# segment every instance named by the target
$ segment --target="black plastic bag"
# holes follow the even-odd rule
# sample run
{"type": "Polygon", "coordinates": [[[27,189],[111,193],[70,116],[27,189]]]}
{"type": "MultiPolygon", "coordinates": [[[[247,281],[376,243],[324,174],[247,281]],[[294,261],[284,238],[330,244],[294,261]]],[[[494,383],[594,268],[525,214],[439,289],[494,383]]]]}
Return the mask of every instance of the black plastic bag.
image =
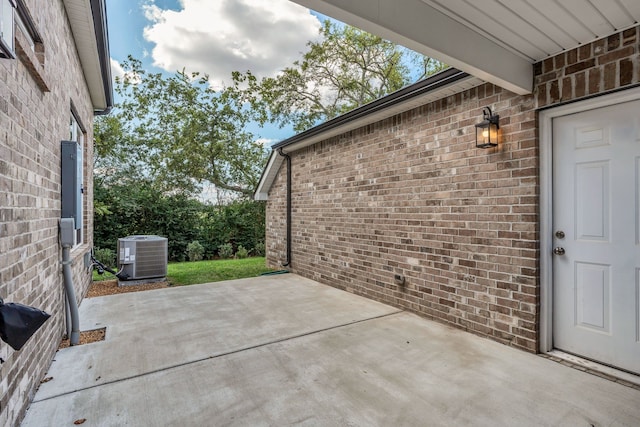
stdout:
{"type": "Polygon", "coordinates": [[[16,303],[4,303],[0,297],[0,338],[11,346],[16,351],[21,349],[28,340],[44,323],[50,316],[49,314],[36,308],[16,303]]]}

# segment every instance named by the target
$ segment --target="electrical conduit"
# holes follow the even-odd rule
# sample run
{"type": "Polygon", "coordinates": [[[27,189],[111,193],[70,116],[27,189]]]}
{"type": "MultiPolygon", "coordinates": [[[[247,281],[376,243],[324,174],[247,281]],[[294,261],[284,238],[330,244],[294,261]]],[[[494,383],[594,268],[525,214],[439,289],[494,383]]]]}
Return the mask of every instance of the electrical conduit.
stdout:
{"type": "MultiPolygon", "coordinates": [[[[67,299],[71,321],[71,332],[69,336],[71,346],[79,344],[79,339],[80,335],[79,328],[79,320],[78,307],[76,301],[71,268],[72,263],[70,253],[72,245],[69,241],[72,241],[72,233],[74,229],[74,220],[71,218],[61,218],[61,225],[62,264],[63,270],[65,292],[67,299]]],[[[67,331],[69,330],[67,324],[67,331]]]]}

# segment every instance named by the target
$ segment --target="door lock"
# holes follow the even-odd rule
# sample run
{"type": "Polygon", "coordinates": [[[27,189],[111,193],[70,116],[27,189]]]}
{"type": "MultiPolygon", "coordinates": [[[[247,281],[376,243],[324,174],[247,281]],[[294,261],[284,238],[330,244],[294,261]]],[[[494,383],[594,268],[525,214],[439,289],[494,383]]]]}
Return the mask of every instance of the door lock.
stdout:
{"type": "Polygon", "coordinates": [[[565,237],[565,233],[563,231],[559,230],[560,231],[556,231],[555,236],[560,239],[566,238],[565,237]]]}
{"type": "Polygon", "coordinates": [[[553,249],[553,253],[556,255],[564,255],[565,253],[565,249],[562,247],[557,247],[553,249]]]}

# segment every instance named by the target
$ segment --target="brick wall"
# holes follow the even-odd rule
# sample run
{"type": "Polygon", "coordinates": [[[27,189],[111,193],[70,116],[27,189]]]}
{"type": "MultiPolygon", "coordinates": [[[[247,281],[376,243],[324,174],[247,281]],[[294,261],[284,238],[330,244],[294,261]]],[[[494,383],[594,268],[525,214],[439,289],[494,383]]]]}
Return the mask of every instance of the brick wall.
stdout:
{"type": "MultiPolygon", "coordinates": [[[[539,263],[538,209],[539,205],[538,150],[536,108],[638,83],[638,31],[637,27],[535,64],[535,94],[521,97],[492,85],[486,84],[291,153],[293,177],[292,271],[330,285],[393,305],[534,353],[538,349],[539,263]],[[498,149],[475,149],[475,126],[485,105],[501,116],[502,141],[498,149]],[[406,277],[404,286],[394,283],[394,274],[406,277]]],[[[285,259],[286,164],[283,164],[270,192],[267,207],[267,260],[273,268],[285,259]]]]}
{"type": "MultiPolygon", "coordinates": [[[[0,365],[0,425],[17,425],[53,357],[64,331],[63,279],[60,266],[61,250],[58,243],[58,220],[60,216],[60,141],[69,138],[69,121],[72,102],[87,132],[86,141],[92,141],[92,107],[69,27],[62,0],[48,1],[26,0],[26,4],[43,39],[43,43],[32,53],[18,32],[16,49],[18,60],[0,59],[0,296],[6,300],[36,306],[53,315],[19,352],[13,351],[5,342],[0,342],[0,357],[6,361],[0,365]]],[[[92,176],[90,168],[85,168],[85,244],[72,250],[74,279],[78,302],[90,284],[90,272],[84,268],[82,257],[92,246],[92,176]]],[[[84,144],[86,164],[91,165],[92,144],[84,144]]]]}
{"type": "Polygon", "coordinates": [[[535,80],[534,84],[538,107],[543,107],[633,85],[640,82],[640,64],[638,57],[640,50],[640,27],[635,27],[599,40],[593,43],[581,46],[535,64],[534,68],[535,80]]]}

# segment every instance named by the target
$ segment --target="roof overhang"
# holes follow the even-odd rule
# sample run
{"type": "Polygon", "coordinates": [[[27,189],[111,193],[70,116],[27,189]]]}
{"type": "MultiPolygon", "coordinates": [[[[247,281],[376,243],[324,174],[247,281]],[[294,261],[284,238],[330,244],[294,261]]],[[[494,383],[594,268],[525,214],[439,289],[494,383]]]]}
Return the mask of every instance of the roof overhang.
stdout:
{"type": "Polygon", "coordinates": [[[255,200],[267,200],[269,191],[277,175],[279,169],[284,159],[278,152],[290,153],[327,139],[385,119],[401,113],[474,87],[483,83],[482,79],[477,78],[459,70],[450,68],[409,86],[353,110],[273,145],[271,153],[254,195],[255,200]]]}
{"type": "Polygon", "coordinates": [[[533,70],[530,61],[517,55],[499,44],[477,33],[433,7],[420,0],[381,0],[377,1],[361,0],[291,0],[297,3],[384,38],[441,61],[482,79],[519,94],[531,94],[533,82],[533,70]]]}
{"type": "Polygon", "coordinates": [[[511,0],[507,1],[485,0],[464,1],[460,0],[290,0],[296,3],[424,54],[518,94],[530,94],[533,87],[533,64],[550,57],[634,26],[640,21],[640,1],[634,0],[562,2],[554,1],[511,0]]]}
{"type": "Polygon", "coordinates": [[[89,91],[95,114],[107,114],[113,106],[113,94],[110,65],[106,9],[105,0],[63,0],[84,75],[89,91]]]}

